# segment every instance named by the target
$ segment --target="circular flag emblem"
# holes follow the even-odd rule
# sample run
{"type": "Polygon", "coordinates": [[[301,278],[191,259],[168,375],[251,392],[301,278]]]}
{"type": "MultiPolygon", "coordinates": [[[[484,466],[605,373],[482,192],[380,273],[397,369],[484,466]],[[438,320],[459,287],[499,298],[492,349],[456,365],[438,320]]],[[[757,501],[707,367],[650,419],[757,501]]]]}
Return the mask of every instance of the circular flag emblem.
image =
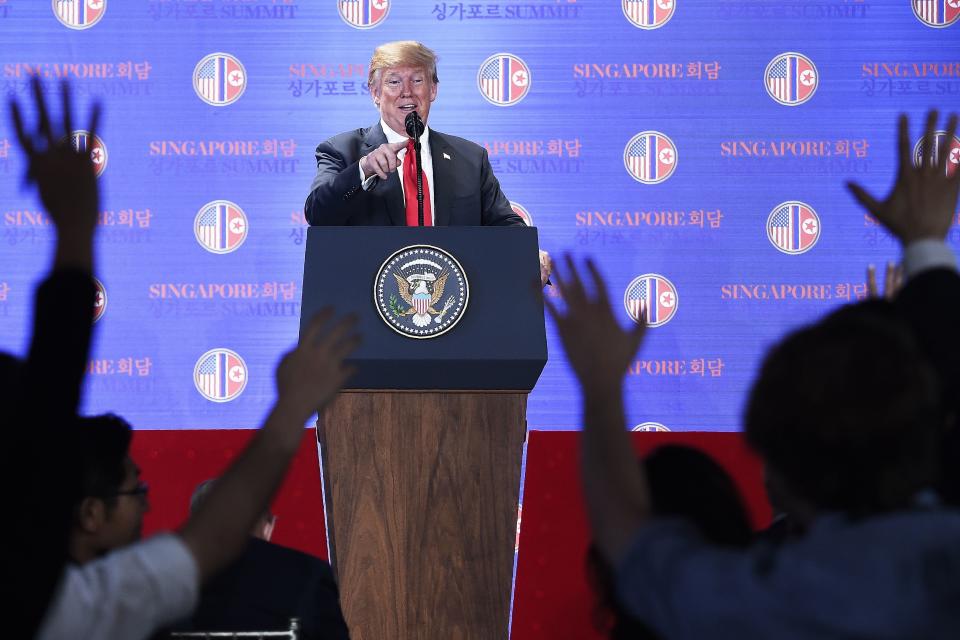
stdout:
{"type": "Polygon", "coordinates": [[[374,282],[374,302],[380,316],[391,329],[407,337],[421,339],[437,337],[453,328],[463,316],[469,300],[469,285],[464,271],[459,263],[452,255],[441,249],[427,245],[414,245],[403,248],[392,255],[381,265],[374,282]]]}
{"type": "Polygon", "coordinates": [[[639,323],[642,313],[646,314],[648,326],[654,327],[662,326],[671,320],[675,314],[678,306],[678,298],[676,288],[669,280],[658,274],[649,273],[637,277],[630,282],[624,294],[624,306],[628,314],[633,321],[639,323]]]}
{"type": "MultiPolygon", "coordinates": [[[[934,141],[934,147],[933,160],[935,163],[940,161],[940,153],[944,152],[949,153],[946,164],[946,176],[951,177],[960,167],[960,137],[954,136],[952,140],[947,142],[947,131],[940,130],[935,132],[934,141]]],[[[913,153],[915,166],[920,166],[924,152],[923,145],[923,140],[921,137],[915,144],[913,153]]]]}
{"type": "Polygon", "coordinates": [[[631,430],[635,432],[668,432],[671,430],[661,423],[649,421],[637,425],[631,430]]]}
{"type": "Polygon", "coordinates": [[[487,101],[497,106],[510,106],[516,104],[526,96],[529,90],[531,82],[530,70],[526,63],[517,56],[507,53],[498,53],[487,58],[480,66],[477,76],[477,82],[480,92],[487,101]]]}
{"type": "Polygon", "coordinates": [[[768,240],[781,252],[792,255],[802,254],[813,248],[820,236],[820,220],[816,212],[807,204],[797,201],[788,201],[775,206],[768,216],[766,227],[768,240]]]}
{"type": "Polygon", "coordinates": [[[244,67],[237,58],[229,54],[223,53],[213,53],[203,58],[196,66],[193,73],[193,86],[196,93],[204,102],[214,106],[225,106],[231,104],[240,98],[247,85],[247,75],[244,67]]]}
{"type": "Polygon", "coordinates": [[[106,10],[106,0],[52,0],[52,8],[55,16],[66,27],[77,30],[83,30],[91,27],[101,20],[106,10]]]}
{"type": "Polygon", "coordinates": [[[248,369],[243,359],[236,353],[227,349],[213,349],[203,354],[197,361],[194,368],[193,378],[196,389],[206,398],[214,402],[228,402],[239,396],[243,391],[247,383],[248,375],[248,369]]]}
{"type": "Polygon", "coordinates": [[[96,323],[104,314],[107,307],[107,297],[104,285],[100,280],[94,277],[95,293],[94,305],[93,322],[96,323]]]}
{"type": "Polygon", "coordinates": [[[71,132],[71,142],[75,150],[79,152],[88,152],[95,168],[95,175],[98,177],[103,173],[107,165],[108,156],[106,148],[101,138],[95,135],[91,138],[90,132],[83,130],[75,130],[71,132]]]}
{"type": "Polygon", "coordinates": [[[534,226],[531,215],[526,208],[519,204],[515,202],[510,202],[511,207],[514,213],[515,213],[521,217],[527,226],[534,226]]]}
{"type": "Polygon", "coordinates": [[[915,16],[926,25],[935,28],[942,28],[947,27],[955,23],[960,17],[960,0],[911,0],[912,8],[915,16]]]}
{"type": "Polygon", "coordinates": [[[676,168],[678,159],[676,147],[670,138],[664,134],[656,131],[644,131],[632,137],[625,147],[623,155],[624,165],[630,175],[639,182],[646,184],[656,184],[664,181],[672,175],[676,168]]]}
{"type": "Polygon", "coordinates": [[[359,29],[369,29],[377,26],[386,19],[389,12],[391,0],[338,0],[337,4],[340,17],[350,26],[359,29]]]}
{"type": "Polygon", "coordinates": [[[647,30],[656,29],[665,25],[673,16],[675,9],[675,0],[621,0],[622,10],[625,16],[634,26],[647,30]]]}
{"type": "Polygon", "coordinates": [[[205,249],[212,253],[219,254],[231,253],[242,245],[247,236],[248,230],[248,221],[242,209],[234,203],[224,200],[216,200],[206,204],[197,212],[194,222],[194,233],[197,240],[205,249]]]}
{"type": "Polygon", "coordinates": [[[776,57],[767,65],[764,76],[764,82],[767,93],[778,103],[788,106],[795,106],[805,103],[814,95],[819,83],[819,73],[811,60],[802,54],[791,52],[787,52],[776,57]]]}

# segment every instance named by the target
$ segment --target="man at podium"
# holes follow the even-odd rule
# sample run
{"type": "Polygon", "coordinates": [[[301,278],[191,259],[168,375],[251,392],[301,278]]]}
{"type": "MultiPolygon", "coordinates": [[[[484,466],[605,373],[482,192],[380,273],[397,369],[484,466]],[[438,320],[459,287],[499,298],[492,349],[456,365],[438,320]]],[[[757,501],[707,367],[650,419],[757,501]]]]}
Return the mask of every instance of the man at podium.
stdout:
{"type": "Polygon", "coordinates": [[[424,124],[421,155],[424,225],[524,225],[522,218],[513,211],[492,171],[485,148],[469,141],[432,130],[427,126],[431,106],[437,95],[438,81],[435,53],[417,41],[399,41],[382,44],[374,51],[369,68],[368,84],[371,97],[380,114],[380,120],[372,126],[339,134],[318,145],[316,155],[318,171],[305,204],[305,216],[311,225],[375,225],[418,226],[419,222],[413,140],[406,134],[405,118],[416,110],[424,124]]]}
{"type": "MultiPolygon", "coordinates": [[[[356,225],[419,226],[419,219],[413,141],[405,132],[407,116],[416,110],[423,122],[424,130],[420,137],[423,198],[423,225],[428,226],[469,225],[519,226],[525,224],[501,190],[484,148],[468,140],[431,130],[427,124],[431,106],[437,95],[438,83],[435,53],[418,41],[396,41],[377,46],[370,63],[368,82],[371,97],[380,114],[380,120],[372,126],[339,134],[318,145],[316,155],[318,171],[304,206],[305,217],[311,225],[356,225]]],[[[545,251],[539,251],[541,282],[547,283],[552,267],[551,259],[545,251]]]]}

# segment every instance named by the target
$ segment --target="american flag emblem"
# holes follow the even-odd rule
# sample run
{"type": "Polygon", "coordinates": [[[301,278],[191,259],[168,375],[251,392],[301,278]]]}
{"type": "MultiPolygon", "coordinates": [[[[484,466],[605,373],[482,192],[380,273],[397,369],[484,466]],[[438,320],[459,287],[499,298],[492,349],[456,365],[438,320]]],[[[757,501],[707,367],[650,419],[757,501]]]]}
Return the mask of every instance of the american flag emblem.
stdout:
{"type": "Polygon", "coordinates": [[[637,425],[631,430],[635,432],[668,432],[671,430],[659,422],[648,421],[637,425]]]}
{"type": "Polygon", "coordinates": [[[621,0],[622,10],[625,16],[634,26],[648,30],[661,27],[671,19],[675,10],[676,0],[621,0]]]}
{"type": "Polygon", "coordinates": [[[412,296],[413,306],[418,314],[426,314],[431,306],[431,300],[432,296],[428,293],[414,293],[412,296]]]}
{"type": "Polygon", "coordinates": [[[247,77],[244,66],[234,56],[224,53],[213,53],[203,58],[196,66],[193,73],[193,85],[196,93],[203,101],[214,106],[226,106],[239,99],[247,86],[247,77]]]}
{"type": "Polygon", "coordinates": [[[95,323],[104,315],[107,305],[107,297],[105,288],[102,282],[98,278],[93,278],[95,290],[93,321],[95,323]]]}
{"type": "Polygon", "coordinates": [[[52,0],[52,8],[55,16],[66,27],[77,30],[83,30],[91,27],[101,20],[106,10],[107,0],[52,0]]]}
{"type": "Polygon", "coordinates": [[[194,225],[194,231],[197,241],[209,252],[217,254],[224,254],[233,252],[242,245],[248,234],[248,224],[246,215],[240,207],[234,203],[224,200],[217,200],[209,203],[200,208],[195,218],[194,225]]]}
{"type": "Polygon", "coordinates": [[[513,211],[515,213],[521,217],[527,226],[533,226],[532,216],[526,208],[518,203],[511,201],[510,204],[513,211]]]}
{"type": "Polygon", "coordinates": [[[477,77],[478,87],[485,99],[497,106],[508,106],[516,104],[526,96],[531,84],[531,76],[529,67],[523,60],[509,53],[499,53],[487,58],[480,66],[477,77]]]}
{"type": "Polygon", "coordinates": [[[926,25],[935,28],[943,28],[951,25],[960,18],[960,0],[911,0],[912,8],[915,15],[918,19],[926,25]]]}
{"type": "Polygon", "coordinates": [[[661,275],[652,273],[648,273],[634,278],[627,287],[624,296],[624,305],[627,313],[633,322],[640,323],[641,315],[645,312],[648,326],[653,327],[662,326],[671,320],[675,314],[678,306],[678,298],[676,289],[670,281],[661,275]]]}
{"type": "MultiPolygon", "coordinates": [[[[934,142],[933,162],[936,163],[940,161],[940,154],[945,152],[948,153],[945,172],[947,177],[953,176],[960,168],[960,137],[954,136],[948,145],[947,136],[947,132],[943,130],[935,131],[934,142]]],[[[916,142],[914,149],[914,165],[920,166],[924,153],[923,140],[922,138],[916,142]]]]}
{"type": "Polygon", "coordinates": [[[771,243],[779,250],[784,253],[794,255],[804,253],[812,248],[820,237],[820,220],[816,212],[807,204],[796,201],[783,202],[773,209],[767,219],[767,236],[771,243]]]}
{"type": "Polygon", "coordinates": [[[247,382],[247,366],[241,357],[236,353],[227,349],[212,349],[201,356],[196,363],[193,376],[195,387],[206,398],[214,402],[228,402],[239,396],[243,391],[247,382]]]}
{"type": "Polygon", "coordinates": [[[101,138],[95,135],[91,138],[90,132],[85,130],[75,130],[71,132],[71,141],[75,149],[79,152],[88,152],[95,168],[95,175],[98,177],[103,173],[107,165],[107,161],[108,157],[107,150],[101,138]]]}
{"type": "Polygon", "coordinates": [[[816,67],[810,59],[798,53],[788,52],[775,57],[768,65],[765,71],[765,88],[770,97],[779,103],[788,106],[795,106],[806,102],[814,95],[819,83],[819,76],[816,67]]]}
{"type": "Polygon", "coordinates": [[[676,168],[678,159],[676,146],[671,139],[661,132],[653,131],[644,131],[634,136],[626,145],[623,156],[625,168],[634,179],[645,184],[655,184],[663,181],[670,177],[676,168]]]}
{"type": "Polygon", "coordinates": [[[385,20],[390,8],[390,0],[338,0],[338,12],[342,19],[351,26],[358,29],[367,29],[375,27],[385,20]]]}

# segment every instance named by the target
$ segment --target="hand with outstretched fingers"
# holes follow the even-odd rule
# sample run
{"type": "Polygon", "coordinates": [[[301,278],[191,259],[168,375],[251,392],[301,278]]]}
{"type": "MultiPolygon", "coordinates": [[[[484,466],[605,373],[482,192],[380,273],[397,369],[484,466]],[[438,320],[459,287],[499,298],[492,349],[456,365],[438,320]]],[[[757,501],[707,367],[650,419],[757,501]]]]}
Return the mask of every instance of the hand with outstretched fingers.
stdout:
{"type": "Polygon", "coordinates": [[[353,367],[345,364],[344,360],[356,349],[360,342],[360,336],[354,332],[358,319],[352,315],[334,320],[333,308],[327,307],[317,313],[303,332],[298,346],[284,356],[277,368],[276,375],[278,393],[277,406],[288,410],[300,420],[299,427],[313,413],[328,403],[354,371],[353,367]]]}
{"type": "Polygon", "coordinates": [[[546,308],[556,324],[569,361],[585,391],[619,389],[628,368],[639,348],[646,331],[645,312],[637,325],[624,330],[616,318],[607,294],[606,285],[592,259],[586,259],[586,269],[590,277],[590,292],[569,254],[565,258],[566,269],[553,271],[552,279],[566,305],[562,312],[550,298],[543,298],[546,308]]]}
{"type": "Polygon", "coordinates": [[[905,115],[900,115],[898,143],[899,167],[895,184],[885,200],[878,200],[857,183],[849,182],[847,186],[859,203],[905,245],[920,240],[944,240],[956,211],[960,181],[960,167],[955,168],[949,176],[950,148],[957,130],[957,114],[950,115],[947,127],[947,133],[940,150],[935,149],[937,111],[932,111],[928,114],[922,144],[922,157],[916,166],[913,161],[909,140],[908,121],[905,115]]]}
{"type": "MultiPolygon", "coordinates": [[[[78,234],[85,236],[93,235],[99,208],[99,192],[94,164],[89,152],[75,150],[72,141],[71,97],[69,85],[65,82],[60,85],[62,100],[62,123],[54,130],[44,97],[42,83],[34,76],[32,87],[37,116],[37,131],[28,132],[19,106],[15,100],[11,100],[10,107],[18,141],[28,160],[27,180],[37,185],[41,201],[62,238],[78,234]]],[[[100,105],[94,105],[87,130],[92,141],[96,135],[100,114],[100,105]]]]}

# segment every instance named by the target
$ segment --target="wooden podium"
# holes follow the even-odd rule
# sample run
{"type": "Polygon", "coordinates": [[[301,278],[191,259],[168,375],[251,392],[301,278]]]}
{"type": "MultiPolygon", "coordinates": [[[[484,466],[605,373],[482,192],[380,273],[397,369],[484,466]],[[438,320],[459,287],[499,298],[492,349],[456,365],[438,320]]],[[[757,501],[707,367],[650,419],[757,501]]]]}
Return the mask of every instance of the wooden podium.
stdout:
{"type": "Polygon", "coordinates": [[[526,431],[526,399],[547,360],[542,303],[538,295],[537,241],[535,229],[472,227],[407,228],[401,227],[319,227],[308,230],[304,279],[303,320],[332,301],[339,310],[358,314],[365,342],[351,361],[359,371],[318,420],[329,548],[340,587],[343,611],[354,639],[506,639],[508,631],[521,462],[526,431]],[[375,306],[375,278],[390,256],[412,244],[440,248],[456,259],[469,281],[469,301],[457,325],[431,340],[403,336],[382,319],[375,306]]]}

